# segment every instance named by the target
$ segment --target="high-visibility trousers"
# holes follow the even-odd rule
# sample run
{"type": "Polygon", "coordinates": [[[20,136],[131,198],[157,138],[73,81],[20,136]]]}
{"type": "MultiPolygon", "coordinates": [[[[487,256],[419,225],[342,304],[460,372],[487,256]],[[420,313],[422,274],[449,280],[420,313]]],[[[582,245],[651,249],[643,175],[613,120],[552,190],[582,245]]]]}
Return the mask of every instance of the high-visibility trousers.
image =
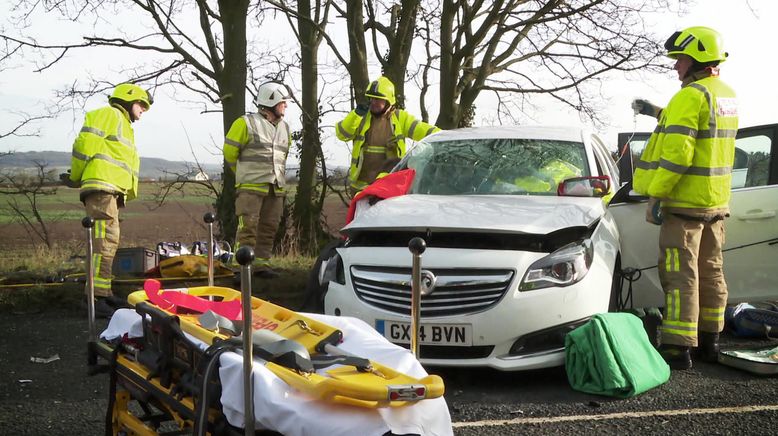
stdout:
{"type": "Polygon", "coordinates": [[[95,220],[93,230],[93,250],[92,259],[95,296],[103,297],[112,296],[111,282],[112,278],[112,267],[115,254],[119,244],[120,235],[119,218],[117,195],[104,192],[94,192],[84,197],[84,203],[87,215],[95,220]]]}
{"type": "Polygon", "coordinates": [[[691,217],[681,217],[671,213],[665,215],[660,231],[659,246],[660,252],[658,266],[660,280],[665,294],[665,311],[662,326],[662,343],[693,347],[697,346],[697,331],[717,333],[723,329],[728,290],[724,279],[722,249],[725,239],[724,219],[705,220],[691,217]]]}
{"type": "Polygon", "coordinates": [[[269,260],[271,256],[275,237],[282,216],[284,197],[276,196],[272,191],[268,193],[239,191],[236,198],[235,209],[238,220],[235,252],[240,247],[245,245],[253,247],[255,254],[255,264],[260,264],[269,260]]]}

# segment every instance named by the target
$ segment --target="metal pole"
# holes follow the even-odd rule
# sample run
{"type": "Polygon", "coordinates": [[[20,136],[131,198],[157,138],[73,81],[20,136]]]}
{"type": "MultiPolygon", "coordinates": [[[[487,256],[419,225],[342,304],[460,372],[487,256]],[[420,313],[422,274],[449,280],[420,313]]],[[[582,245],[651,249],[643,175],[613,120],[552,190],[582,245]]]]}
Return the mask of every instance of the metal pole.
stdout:
{"type": "Polygon", "coordinates": [[[86,285],[88,320],[88,351],[87,362],[89,366],[95,366],[97,362],[96,344],[97,338],[95,316],[94,293],[94,276],[93,253],[93,229],[95,221],[92,217],[86,217],[82,219],[82,225],[85,229],[87,245],[86,246],[86,285]]]}
{"type": "Polygon", "coordinates": [[[207,223],[209,232],[208,249],[208,286],[213,288],[214,284],[214,256],[215,246],[213,232],[213,223],[215,220],[215,213],[209,212],[204,215],[203,219],[205,223],[207,223]]]}
{"type": "Polygon", "coordinates": [[[411,342],[410,347],[411,351],[415,357],[419,357],[419,337],[421,301],[421,256],[426,248],[426,242],[421,237],[414,237],[409,243],[408,247],[412,254],[412,269],[411,292],[411,342]]]}
{"type": "Polygon", "coordinates": [[[253,345],[252,341],[253,333],[251,304],[252,300],[251,283],[251,266],[255,257],[253,248],[246,246],[240,248],[236,254],[236,260],[241,266],[241,291],[243,326],[242,332],[243,344],[244,418],[244,427],[246,436],[253,436],[255,425],[254,419],[253,400],[252,370],[253,368],[253,345]]]}

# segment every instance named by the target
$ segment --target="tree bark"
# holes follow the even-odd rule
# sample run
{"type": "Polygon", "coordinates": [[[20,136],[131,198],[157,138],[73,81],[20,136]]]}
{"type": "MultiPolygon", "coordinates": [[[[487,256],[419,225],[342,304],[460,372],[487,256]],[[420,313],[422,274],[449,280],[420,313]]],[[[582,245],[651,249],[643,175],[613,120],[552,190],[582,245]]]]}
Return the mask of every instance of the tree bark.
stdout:
{"type": "MultiPolygon", "coordinates": [[[[225,135],[234,121],[245,113],[245,102],[247,70],[247,46],[246,25],[249,0],[218,0],[219,8],[222,21],[224,40],[224,57],[222,75],[216,78],[219,88],[223,111],[223,127],[225,135]]],[[[235,175],[224,161],[223,166],[223,183],[221,195],[216,199],[216,210],[220,225],[221,237],[230,241],[234,241],[237,227],[237,221],[235,213],[235,175]]]]}
{"type": "Polygon", "coordinates": [[[315,179],[317,158],[321,155],[321,147],[319,131],[318,76],[318,50],[321,39],[312,21],[310,0],[299,0],[297,5],[299,14],[298,21],[301,52],[301,68],[302,90],[301,104],[302,108],[302,144],[299,179],[293,210],[293,221],[299,235],[299,247],[302,253],[315,253],[317,246],[317,237],[320,231],[319,218],[322,206],[319,202],[314,200],[315,190],[314,183],[315,179]]]}

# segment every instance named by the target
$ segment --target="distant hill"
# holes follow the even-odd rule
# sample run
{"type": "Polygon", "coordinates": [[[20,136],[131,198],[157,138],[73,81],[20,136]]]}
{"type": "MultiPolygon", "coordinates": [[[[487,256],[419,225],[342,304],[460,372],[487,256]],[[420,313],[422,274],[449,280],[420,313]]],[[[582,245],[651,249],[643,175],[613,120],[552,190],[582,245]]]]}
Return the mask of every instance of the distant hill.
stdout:
{"type": "MultiPolygon", "coordinates": [[[[70,168],[71,160],[71,153],[67,152],[48,151],[34,152],[15,152],[10,155],[0,157],[0,170],[28,169],[37,167],[35,162],[45,163],[48,169],[64,171],[70,168]]],[[[151,179],[172,178],[179,174],[190,173],[196,164],[182,161],[172,161],[156,158],[141,157],[140,174],[141,179],[151,179]]],[[[222,171],[221,165],[215,164],[202,164],[203,169],[210,178],[219,178],[222,171]]]]}

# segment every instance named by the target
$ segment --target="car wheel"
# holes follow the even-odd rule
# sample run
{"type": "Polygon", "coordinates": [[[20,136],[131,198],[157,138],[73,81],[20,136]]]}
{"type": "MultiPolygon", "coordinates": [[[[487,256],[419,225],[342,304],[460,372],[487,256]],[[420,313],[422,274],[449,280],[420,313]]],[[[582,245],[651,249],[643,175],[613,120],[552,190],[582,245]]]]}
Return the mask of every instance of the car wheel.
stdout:
{"type": "Polygon", "coordinates": [[[344,241],[340,240],[335,240],[327,244],[321,251],[309,274],[306,284],[305,291],[306,298],[300,310],[315,313],[324,313],[324,300],[328,287],[328,283],[321,284],[319,279],[324,261],[332,258],[336,253],[337,248],[343,246],[344,241]]]}

